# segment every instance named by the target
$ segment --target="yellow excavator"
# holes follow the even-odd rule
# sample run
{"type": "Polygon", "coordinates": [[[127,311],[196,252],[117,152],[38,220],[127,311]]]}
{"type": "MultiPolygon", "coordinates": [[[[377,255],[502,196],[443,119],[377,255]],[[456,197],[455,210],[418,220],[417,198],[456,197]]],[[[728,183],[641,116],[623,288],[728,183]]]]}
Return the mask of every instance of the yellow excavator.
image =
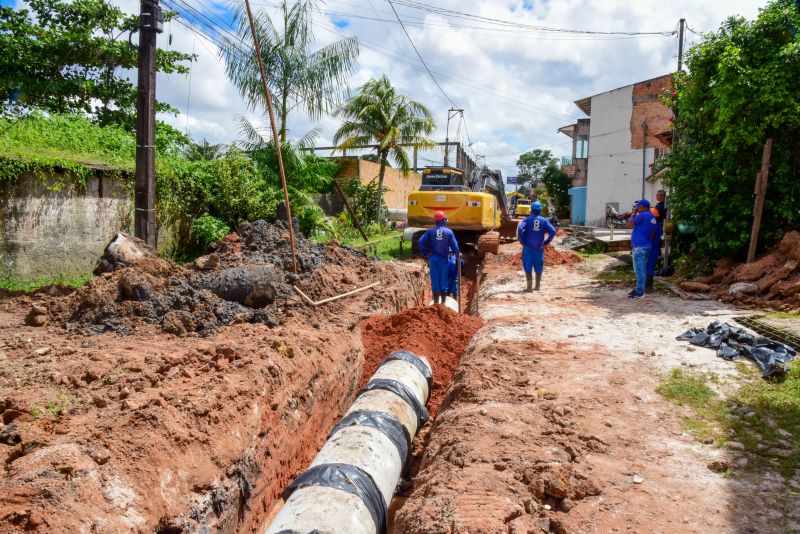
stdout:
{"type": "MultiPolygon", "coordinates": [[[[467,178],[460,169],[447,166],[423,168],[421,187],[408,195],[408,223],[410,227],[426,228],[432,226],[434,213],[442,210],[448,218],[447,226],[454,231],[460,244],[474,247],[478,254],[497,253],[501,238],[515,237],[516,223],[512,218],[508,208],[508,201],[505,194],[502,173],[498,170],[490,170],[487,166],[477,167],[467,178]]],[[[417,232],[412,239],[415,247],[422,232],[417,232]]]]}

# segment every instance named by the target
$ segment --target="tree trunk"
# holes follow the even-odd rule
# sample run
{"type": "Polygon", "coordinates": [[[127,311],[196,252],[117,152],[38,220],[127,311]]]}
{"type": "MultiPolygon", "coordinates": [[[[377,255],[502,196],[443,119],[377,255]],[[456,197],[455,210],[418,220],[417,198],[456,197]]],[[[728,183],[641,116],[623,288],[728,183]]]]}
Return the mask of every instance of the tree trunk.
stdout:
{"type": "Polygon", "coordinates": [[[382,221],[382,217],[383,183],[384,179],[385,169],[387,162],[388,151],[381,151],[379,178],[377,192],[377,207],[376,211],[377,215],[377,222],[380,224],[382,221]]]}
{"type": "Polygon", "coordinates": [[[282,96],[281,108],[280,127],[280,139],[282,144],[286,142],[286,136],[287,110],[287,92],[285,86],[282,96]]]}

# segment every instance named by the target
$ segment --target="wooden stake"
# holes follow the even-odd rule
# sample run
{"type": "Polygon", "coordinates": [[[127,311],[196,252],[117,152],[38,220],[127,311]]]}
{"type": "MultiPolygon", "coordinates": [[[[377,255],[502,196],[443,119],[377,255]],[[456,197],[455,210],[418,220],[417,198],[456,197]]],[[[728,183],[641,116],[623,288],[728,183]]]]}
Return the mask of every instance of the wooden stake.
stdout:
{"type": "Polygon", "coordinates": [[[288,195],[288,191],[283,162],[279,135],[277,129],[271,94],[267,85],[265,72],[259,43],[255,28],[254,21],[250,5],[249,0],[244,0],[252,35],[260,73],[262,85],[266,100],[270,120],[273,139],[276,149],[279,169],[286,207],[290,246],[291,251],[293,272],[297,274],[297,268],[295,248],[294,233],[291,208],[288,195]]]}
{"type": "Polygon", "coordinates": [[[336,296],[317,301],[313,301],[299,288],[294,285],[292,286],[306,303],[314,307],[346,297],[366,290],[378,286],[381,282],[376,282],[369,285],[358,288],[336,296]]]}
{"type": "Polygon", "coordinates": [[[368,237],[360,223],[356,215],[350,205],[343,191],[337,181],[334,178],[333,183],[334,188],[342,199],[345,206],[352,219],[354,224],[362,236],[365,241],[368,241],[368,237]]]}
{"type": "Polygon", "coordinates": [[[761,169],[756,178],[754,216],[751,234],[750,244],[747,259],[747,263],[751,263],[755,258],[756,251],[764,203],[768,180],[773,139],[767,139],[763,149],[761,169]]]}

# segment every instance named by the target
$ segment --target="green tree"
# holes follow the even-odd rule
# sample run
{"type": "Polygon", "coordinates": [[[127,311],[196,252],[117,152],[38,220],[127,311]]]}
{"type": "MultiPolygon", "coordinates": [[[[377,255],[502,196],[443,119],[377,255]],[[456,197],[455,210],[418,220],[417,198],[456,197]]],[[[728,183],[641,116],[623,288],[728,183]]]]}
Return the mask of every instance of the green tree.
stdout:
{"type": "MultiPolygon", "coordinates": [[[[254,14],[254,22],[261,49],[268,85],[273,97],[281,142],[286,140],[289,114],[298,108],[303,109],[312,120],[317,119],[335,107],[346,95],[347,82],[351,73],[355,70],[359,49],[358,40],[354,37],[339,40],[312,52],[314,37],[311,26],[313,15],[317,9],[315,0],[299,0],[290,6],[286,0],[279,4],[280,20],[274,21],[262,11],[254,14]]],[[[243,4],[238,4],[235,11],[235,19],[238,26],[238,39],[224,38],[220,53],[226,64],[227,75],[252,107],[266,105],[255,51],[242,46],[242,42],[253,42],[248,19],[243,4]]]]}
{"type": "Polygon", "coordinates": [[[377,192],[375,201],[378,221],[382,221],[383,185],[386,165],[390,156],[404,174],[409,172],[411,166],[407,151],[408,147],[429,148],[435,145],[427,136],[434,130],[435,124],[430,111],[424,105],[398,93],[384,74],[381,78],[370,80],[361,86],[357,95],[352,97],[336,111],[336,115],[343,118],[344,122],[334,136],[334,143],[343,151],[354,146],[373,144],[377,144],[380,161],[377,192]]]}
{"type": "Polygon", "coordinates": [[[568,191],[571,186],[571,178],[564,172],[563,172],[557,163],[551,162],[543,171],[541,180],[545,187],[550,198],[551,203],[554,207],[559,218],[565,218],[569,216],[569,196],[568,191]]]}
{"type": "MultiPolygon", "coordinates": [[[[76,2],[57,0],[29,0],[28,9],[0,8],[0,96],[3,100],[3,114],[11,115],[37,108],[53,113],[85,113],[101,124],[118,124],[133,130],[135,124],[136,88],[122,69],[136,69],[139,51],[128,43],[128,34],[138,29],[138,16],[125,14],[107,0],[83,0],[76,2]]],[[[158,49],[156,62],[158,71],[166,73],[187,73],[189,68],[184,63],[193,59],[191,55],[158,49]]],[[[177,112],[163,103],[157,103],[158,112],[177,112]]]]}
{"type": "Polygon", "coordinates": [[[540,180],[548,166],[556,161],[551,151],[536,148],[524,153],[519,156],[516,163],[518,170],[518,181],[519,185],[523,185],[540,180]]]}
{"type": "Polygon", "coordinates": [[[204,160],[211,160],[216,159],[222,156],[224,147],[222,144],[210,144],[207,139],[204,138],[201,142],[197,143],[193,142],[186,147],[185,154],[187,158],[193,161],[204,160]]]}
{"type": "Polygon", "coordinates": [[[697,253],[708,258],[716,258],[728,255],[741,258],[747,253],[752,219],[754,181],[761,164],[762,147],[768,137],[774,140],[772,159],[759,245],[772,246],[785,232],[800,225],[800,45],[800,11],[792,0],[773,0],[761,9],[757,20],[749,21],[739,17],[728,18],[715,33],[710,33],[687,53],[688,74],[675,77],[673,90],[666,100],[675,110],[678,142],[663,165],[668,166],[667,181],[672,190],[670,202],[674,217],[680,221],[691,222],[697,229],[697,253]]]}

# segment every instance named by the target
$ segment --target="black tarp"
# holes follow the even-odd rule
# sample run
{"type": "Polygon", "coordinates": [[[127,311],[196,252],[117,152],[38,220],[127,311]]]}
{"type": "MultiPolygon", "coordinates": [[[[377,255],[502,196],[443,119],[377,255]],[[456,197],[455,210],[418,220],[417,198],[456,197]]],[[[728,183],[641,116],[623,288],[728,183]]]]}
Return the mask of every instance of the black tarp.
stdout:
{"type": "Polygon", "coordinates": [[[782,343],[768,338],[755,336],[749,333],[742,328],[732,326],[715,320],[706,329],[698,328],[690,329],[675,339],[689,342],[693,345],[717,350],[717,356],[730,361],[738,357],[743,356],[754,360],[762,370],[762,377],[767,377],[788,372],[789,367],[785,364],[795,359],[796,351],[792,348],[782,343]]]}

